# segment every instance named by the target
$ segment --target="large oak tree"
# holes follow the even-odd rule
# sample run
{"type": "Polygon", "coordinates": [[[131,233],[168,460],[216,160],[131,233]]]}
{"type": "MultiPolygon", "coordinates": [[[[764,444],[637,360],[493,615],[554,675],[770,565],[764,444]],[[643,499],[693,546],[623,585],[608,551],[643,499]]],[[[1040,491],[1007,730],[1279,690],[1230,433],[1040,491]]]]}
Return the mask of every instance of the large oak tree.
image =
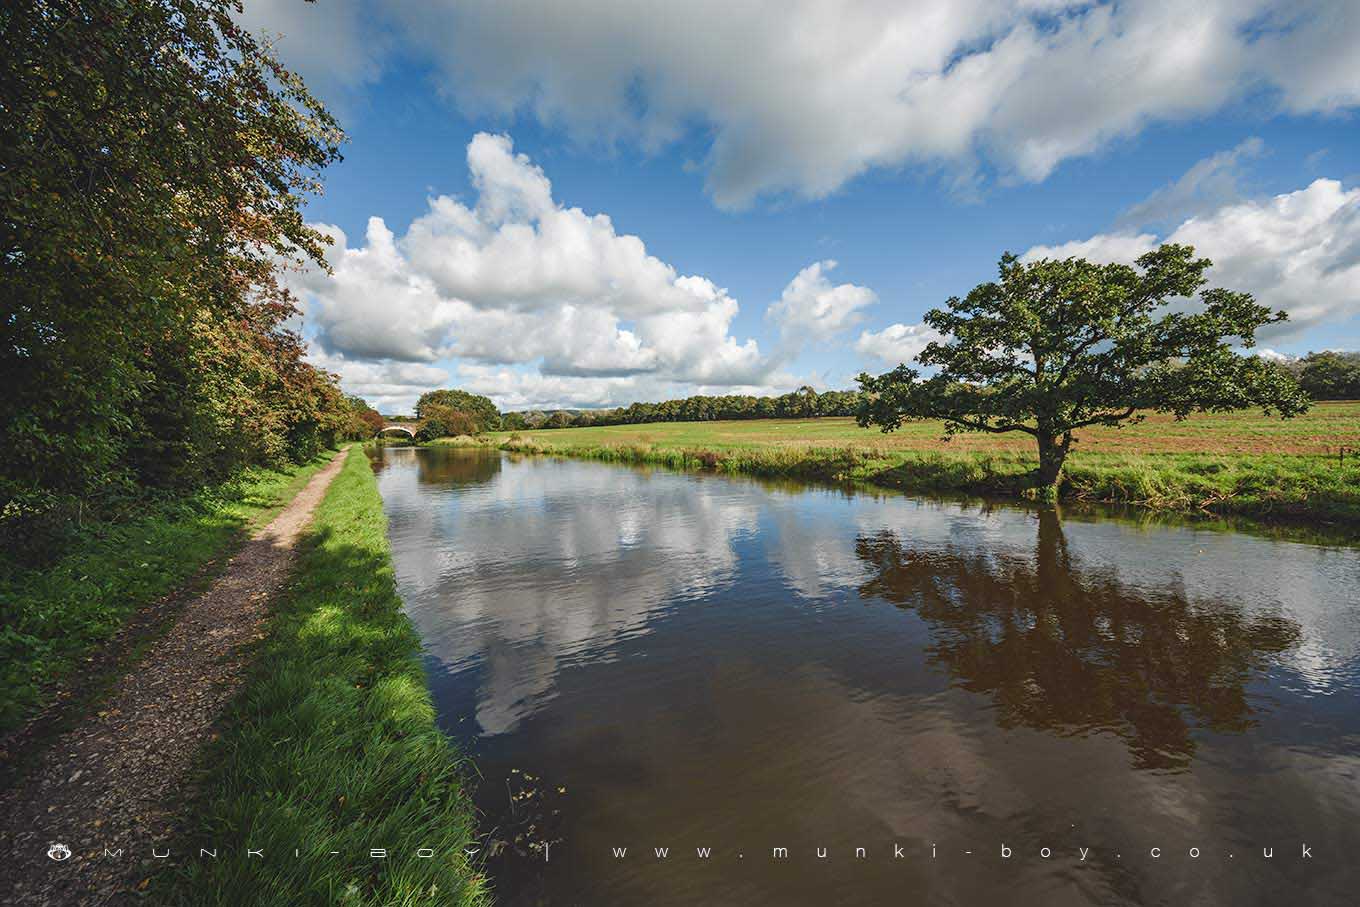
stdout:
{"type": "Polygon", "coordinates": [[[949,432],[1025,433],[1035,438],[1039,459],[1035,482],[1045,494],[1055,494],[1076,432],[1091,425],[1116,427],[1139,421],[1147,411],[1173,413],[1178,420],[1202,411],[1227,411],[1254,406],[1288,417],[1306,410],[1307,399],[1290,376],[1260,358],[1240,355],[1234,347],[1253,347],[1258,328],[1285,320],[1286,314],[1261,305],[1247,292],[1204,288],[1210,263],[1185,245],[1167,244],[1138,258],[1136,265],[1100,264],[1077,258],[1023,262],[1009,252],[1001,257],[999,278],[926,313],[924,321],[946,338],[928,345],[916,361],[939,370],[929,379],[904,364],[881,376],[860,375],[865,397],[859,415],[860,425],[877,425],[887,432],[909,419],[943,419],[949,432]],[[1198,292],[1199,304],[1186,302],[1198,292]]]}

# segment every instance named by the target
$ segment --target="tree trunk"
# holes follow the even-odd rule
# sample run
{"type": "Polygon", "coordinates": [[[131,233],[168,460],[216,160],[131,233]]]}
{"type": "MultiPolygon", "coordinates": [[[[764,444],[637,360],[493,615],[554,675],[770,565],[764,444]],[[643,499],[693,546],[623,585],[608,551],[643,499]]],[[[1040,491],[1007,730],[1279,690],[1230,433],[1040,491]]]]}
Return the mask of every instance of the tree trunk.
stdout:
{"type": "Polygon", "coordinates": [[[1067,436],[1060,442],[1057,436],[1051,433],[1040,433],[1037,438],[1039,453],[1039,465],[1036,484],[1040,492],[1046,497],[1056,497],[1061,478],[1062,469],[1068,450],[1069,442],[1067,436]]]}

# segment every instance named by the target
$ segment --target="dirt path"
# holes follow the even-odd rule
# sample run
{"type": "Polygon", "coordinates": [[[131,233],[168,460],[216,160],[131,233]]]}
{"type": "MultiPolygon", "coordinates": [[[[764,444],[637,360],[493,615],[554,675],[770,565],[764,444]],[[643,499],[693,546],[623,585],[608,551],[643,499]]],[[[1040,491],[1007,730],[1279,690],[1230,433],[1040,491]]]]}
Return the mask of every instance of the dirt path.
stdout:
{"type": "Polygon", "coordinates": [[[113,904],[155,865],[152,844],[167,841],[193,760],[220,713],[236,691],[248,662],[242,645],[263,638],[268,602],[288,578],[297,542],[349,452],[343,451],[311,480],[273,521],[254,535],[206,592],[189,602],[171,629],[148,650],[138,666],[121,680],[97,713],[54,741],[37,767],[0,798],[0,850],[5,862],[0,877],[0,904],[62,905],[113,904]],[[48,856],[53,845],[65,845],[71,856],[58,860],[48,856]]]}

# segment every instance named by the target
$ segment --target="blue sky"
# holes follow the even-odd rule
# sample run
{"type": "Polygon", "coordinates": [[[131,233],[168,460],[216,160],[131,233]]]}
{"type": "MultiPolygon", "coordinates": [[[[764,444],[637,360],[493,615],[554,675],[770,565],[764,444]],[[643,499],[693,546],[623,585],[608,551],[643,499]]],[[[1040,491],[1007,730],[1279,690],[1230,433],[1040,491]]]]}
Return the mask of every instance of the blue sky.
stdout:
{"type": "Polygon", "coordinates": [[[1210,278],[1292,312],[1289,328],[1261,338],[1261,347],[1289,355],[1320,348],[1360,348],[1360,67],[1350,49],[1360,33],[1355,4],[1205,3],[1205,21],[1168,14],[1163,4],[1049,4],[1041,13],[979,0],[901,22],[892,5],[826,2],[719,4],[733,22],[718,25],[715,11],[669,4],[630,18],[609,2],[546,6],[529,3],[247,3],[247,24],[274,36],[280,53],[338,113],[350,139],[306,215],[345,236],[332,250],[333,276],[312,271],[296,280],[314,358],[385,411],[402,411],[430,387],[461,386],[491,395],[503,408],[614,405],[697,392],[781,392],[802,383],[845,388],[860,370],[884,371],[928,341],[921,314],[992,276],[1001,251],[1125,259],[1161,240],[1193,241],[1220,264],[1210,278]],[[387,227],[386,244],[368,226],[375,216],[387,227]]]}

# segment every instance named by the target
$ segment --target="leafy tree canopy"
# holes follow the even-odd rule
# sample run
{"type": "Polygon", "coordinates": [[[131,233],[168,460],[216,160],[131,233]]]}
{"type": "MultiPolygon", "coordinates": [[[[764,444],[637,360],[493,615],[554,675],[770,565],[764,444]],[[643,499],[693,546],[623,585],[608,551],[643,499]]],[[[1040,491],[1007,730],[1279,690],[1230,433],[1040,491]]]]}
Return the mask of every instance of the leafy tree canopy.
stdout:
{"type": "Polygon", "coordinates": [[[1315,400],[1360,400],[1360,353],[1350,352],[1324,351],[1319,353],[1312,353],[1295,363],[1299,384],[1315,400]]]}
{"type": "Polygon", "coordinates": [[[1190,246],[1167,244],[1138,258],[1135,266],[1093,263],[1079,258],[1022,263],[1013,253],[1001,256],[999,278],[926,313],[924,321],[947,339],[929,344],[916,360],[939,371],[927,380],[905,364],[881,376],[860,375],[866,396],[858,421],[892,431],[905,419],[943,419],[948,431],[1021,432],[1035,437],[1040,460],[1038,485],[1055,491],[1076,431],[1094,425],[1115,427],[1141,420],[1145,410],[1173,413],[1179,420],[1197,411],[1225,411],[1254,406],[1289,417],[1306,410],[1307,399],[1290,377],[1259,358],[1237,355],[1233,346],[1252,347],[1258,328],[1285,320],[1287,315],[1257,303],[1249,293],[1220,289],[1202,290],[1210,260],[1196,257],[1190,246]],[[1199,294],[1201,305],[1192,310],[1171,307],[1173,301],[1199,294]]]}
{"type": "Polygon", "coordinates": [[[303,222],[302,197],[319,188],[319,171],[338,157],[339,127],[296,77],[235,22],[241,4],[227,0],[14,0],[0,8],[0,285],[0,424],[6,425],[6,443],[0,446],[0,537],[28,538],[30,518],[62,521],[75,504],[134,498],[146,488],[213,480],[247,463],[306,457],[342,432],[346,408],[332,377],[305,363],[300,339],[287,328],[296,307],[276,279],[280,260],[321,262],[325,238],[303,222]]]}
{"type": "Polygon", "coordinates": [[[424,421],[416,435],[419,441],[429,441],[443,437],[454,437],[462,435],[476,435],[479,431],[478,425],[473,416],[466,412],[447,405],[435,403],[424,406],[424,421]]]}
{"type": "Polygon", "coordinates": [[[423,420],[430,417],[430,407],[445,407],[461,411],[471,417],[475,424],[475,431],[498,431],[501,424],[500,414],[494,403],[487,397],[456,389],[442,389],[422,394],[416,405],[416,417],[423,420]]]}

